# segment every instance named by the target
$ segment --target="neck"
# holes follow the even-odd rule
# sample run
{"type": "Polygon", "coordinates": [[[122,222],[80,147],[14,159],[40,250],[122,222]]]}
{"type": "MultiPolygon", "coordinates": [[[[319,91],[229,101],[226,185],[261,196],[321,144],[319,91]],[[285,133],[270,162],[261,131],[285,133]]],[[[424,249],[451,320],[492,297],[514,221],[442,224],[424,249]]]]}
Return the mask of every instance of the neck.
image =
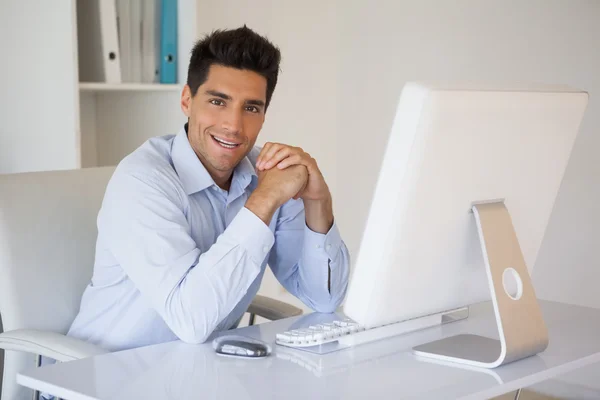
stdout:
{"type": "Polygon", "coordinates": [[[233,174],[231,172],[227,173],[226,177],[225,174],[221,173],[220,174],[216,174],[211,171],[209,171],[209,173],[213,179],[216,184],[222,189],[228,191],[229,191],[231,185],[232,179],[233,174]]]}
{"type": "Polygon", "coordinates": [[[233,175],[233,171],[222,171],[216,170],[209,165],[209,163],[205,162],[199,154],[198,156],[199,160],[204,166],[216,185],[225,190],[229,191],[232,180],[233,175]]]}

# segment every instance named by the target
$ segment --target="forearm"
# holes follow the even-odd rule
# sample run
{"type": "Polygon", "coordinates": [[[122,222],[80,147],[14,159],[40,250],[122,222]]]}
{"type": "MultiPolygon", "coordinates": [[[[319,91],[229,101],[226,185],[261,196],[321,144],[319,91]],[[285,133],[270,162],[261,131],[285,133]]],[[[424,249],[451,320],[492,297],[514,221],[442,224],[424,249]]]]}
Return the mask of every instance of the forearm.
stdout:
{"type": "Polygon", "coordinates": [[[338,307],[345,295],[348,281],[349,263],[349,255],[347,249],[341,240],[338,242],[337,228],[324,238],[314,232],[306,232],[301,256],[296,275],[293,279],[297,279],[296,294],[300,298],[313,309],[319,312],[332,312],[338,307]]]}
{"type": "Polygon", "coordinates": [[[178,265],[170,269],[166,276],[157,283],[157,288],[151,291],[143,285],[144,280],[139,279],[141,290],[147,292],[152,298],[155,307],[168,326],[181,340],[191,343],[200,343],[205,341],[223,319],[227,317],[245,296],[250,286],[260,272],[264,258],[273,245],[274,239],[270,230],[248,210],[241,210],[238,215],[210,248],[200,255],[200,249],[195,249],[176,261],[178,265]],[[184,270],[188,272],[177,272],[184,270]]]}
{"type": "Polygon", "coordinates": [[[304,200],[306,224],[308,228],[317,233],[326,234],[332,227],[334,220],[331,196],[324,200],[304,200]]]}
{"type": "Polygon", "coordinates": [[[183,341],[189,343],[202,343],[214,332],[217,327],[232,311],[243,298],[260,271],[260,265],[248,255],[244,248],[237,246],[232,247],[229,243],[216,244],[207,252],[201,255],[198,263],[167,298],[164,304],[163,318],[174,333],[183,341]]]}
{"type": "Polygon", "coordinates": [[[309,228],[306,223],[306,212],[302,201],[292,201],[283,206],[278,217],[278,228],[276,232],[276,243],[269,260],[269,265],[277,278],[289,292],[299,298],[312,309],[321,312],[330,312],[336,308],[344,297],[348,280],[349,262],[350,261],[348,251],[342,240],[335,221],[326,234],[317,233],[309,228]]]}
{"type": "Polygon", "coordinates": [[[243,298],[252,283],[260,271],[260,265],[247,256],[244,250],[238,247],[230,250],[226,254],[221,250],[205,253],[201,255],[198,263],[171,294],[166,299],[162,316],[169,327],[182,341],[195,344],[204,342],[214,331],[217,327],[232,311],[243,298]],[[224,255],[221,259],[215,262],[214,258],[224,255]]]}

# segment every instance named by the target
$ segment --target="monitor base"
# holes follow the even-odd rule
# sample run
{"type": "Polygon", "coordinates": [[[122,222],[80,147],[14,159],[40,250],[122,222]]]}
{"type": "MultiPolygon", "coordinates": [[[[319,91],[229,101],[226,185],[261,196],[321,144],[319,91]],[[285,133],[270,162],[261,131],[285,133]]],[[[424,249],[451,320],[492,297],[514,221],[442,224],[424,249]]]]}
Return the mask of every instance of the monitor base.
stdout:
{"type": "Polygon", "coordinates": [[[486,368],[493,368],[540,353],[546,349],[549,341],[547,330],[512,222],[510,215],[503,201],[494,201],[474,204],[472,208],[477,226],[486,268],[500,340],[475,335],[465,334],[455,336],[417,346],[413,350],[419,356],[460,363],[486,368]],[[516,291],[509,293],[507,283],[512,279],[516,283],[516,291]]]}

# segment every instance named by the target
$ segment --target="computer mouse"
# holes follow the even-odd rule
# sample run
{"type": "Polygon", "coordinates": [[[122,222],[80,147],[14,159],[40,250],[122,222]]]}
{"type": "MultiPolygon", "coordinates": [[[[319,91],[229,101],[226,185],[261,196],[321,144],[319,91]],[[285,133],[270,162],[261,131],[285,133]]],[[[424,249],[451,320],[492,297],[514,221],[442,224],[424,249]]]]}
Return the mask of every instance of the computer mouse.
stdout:
{"type": "Polygon", "coordinates": [[[224,336],[218,337],[213,340],[213,347],[218,355],[220,355],[249,358],[260,358],[268,356],[271,352],[271,347],[267,344],[257,340],[235,335],[237,336],[224,336]]]}

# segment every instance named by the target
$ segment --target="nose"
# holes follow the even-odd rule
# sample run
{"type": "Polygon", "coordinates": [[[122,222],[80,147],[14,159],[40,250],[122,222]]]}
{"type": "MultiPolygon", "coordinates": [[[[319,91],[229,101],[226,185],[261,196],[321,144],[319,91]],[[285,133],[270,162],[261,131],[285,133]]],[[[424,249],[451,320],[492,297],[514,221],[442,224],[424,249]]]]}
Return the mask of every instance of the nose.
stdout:
{"type": "Polygon", "coordinates": [[[225,113],[224,118],[222,122],[222,128],[228,131],[233,134],[238,134],[242,131],[243,125],[243,116],[242,112],[232,107],[225,113]]]}

